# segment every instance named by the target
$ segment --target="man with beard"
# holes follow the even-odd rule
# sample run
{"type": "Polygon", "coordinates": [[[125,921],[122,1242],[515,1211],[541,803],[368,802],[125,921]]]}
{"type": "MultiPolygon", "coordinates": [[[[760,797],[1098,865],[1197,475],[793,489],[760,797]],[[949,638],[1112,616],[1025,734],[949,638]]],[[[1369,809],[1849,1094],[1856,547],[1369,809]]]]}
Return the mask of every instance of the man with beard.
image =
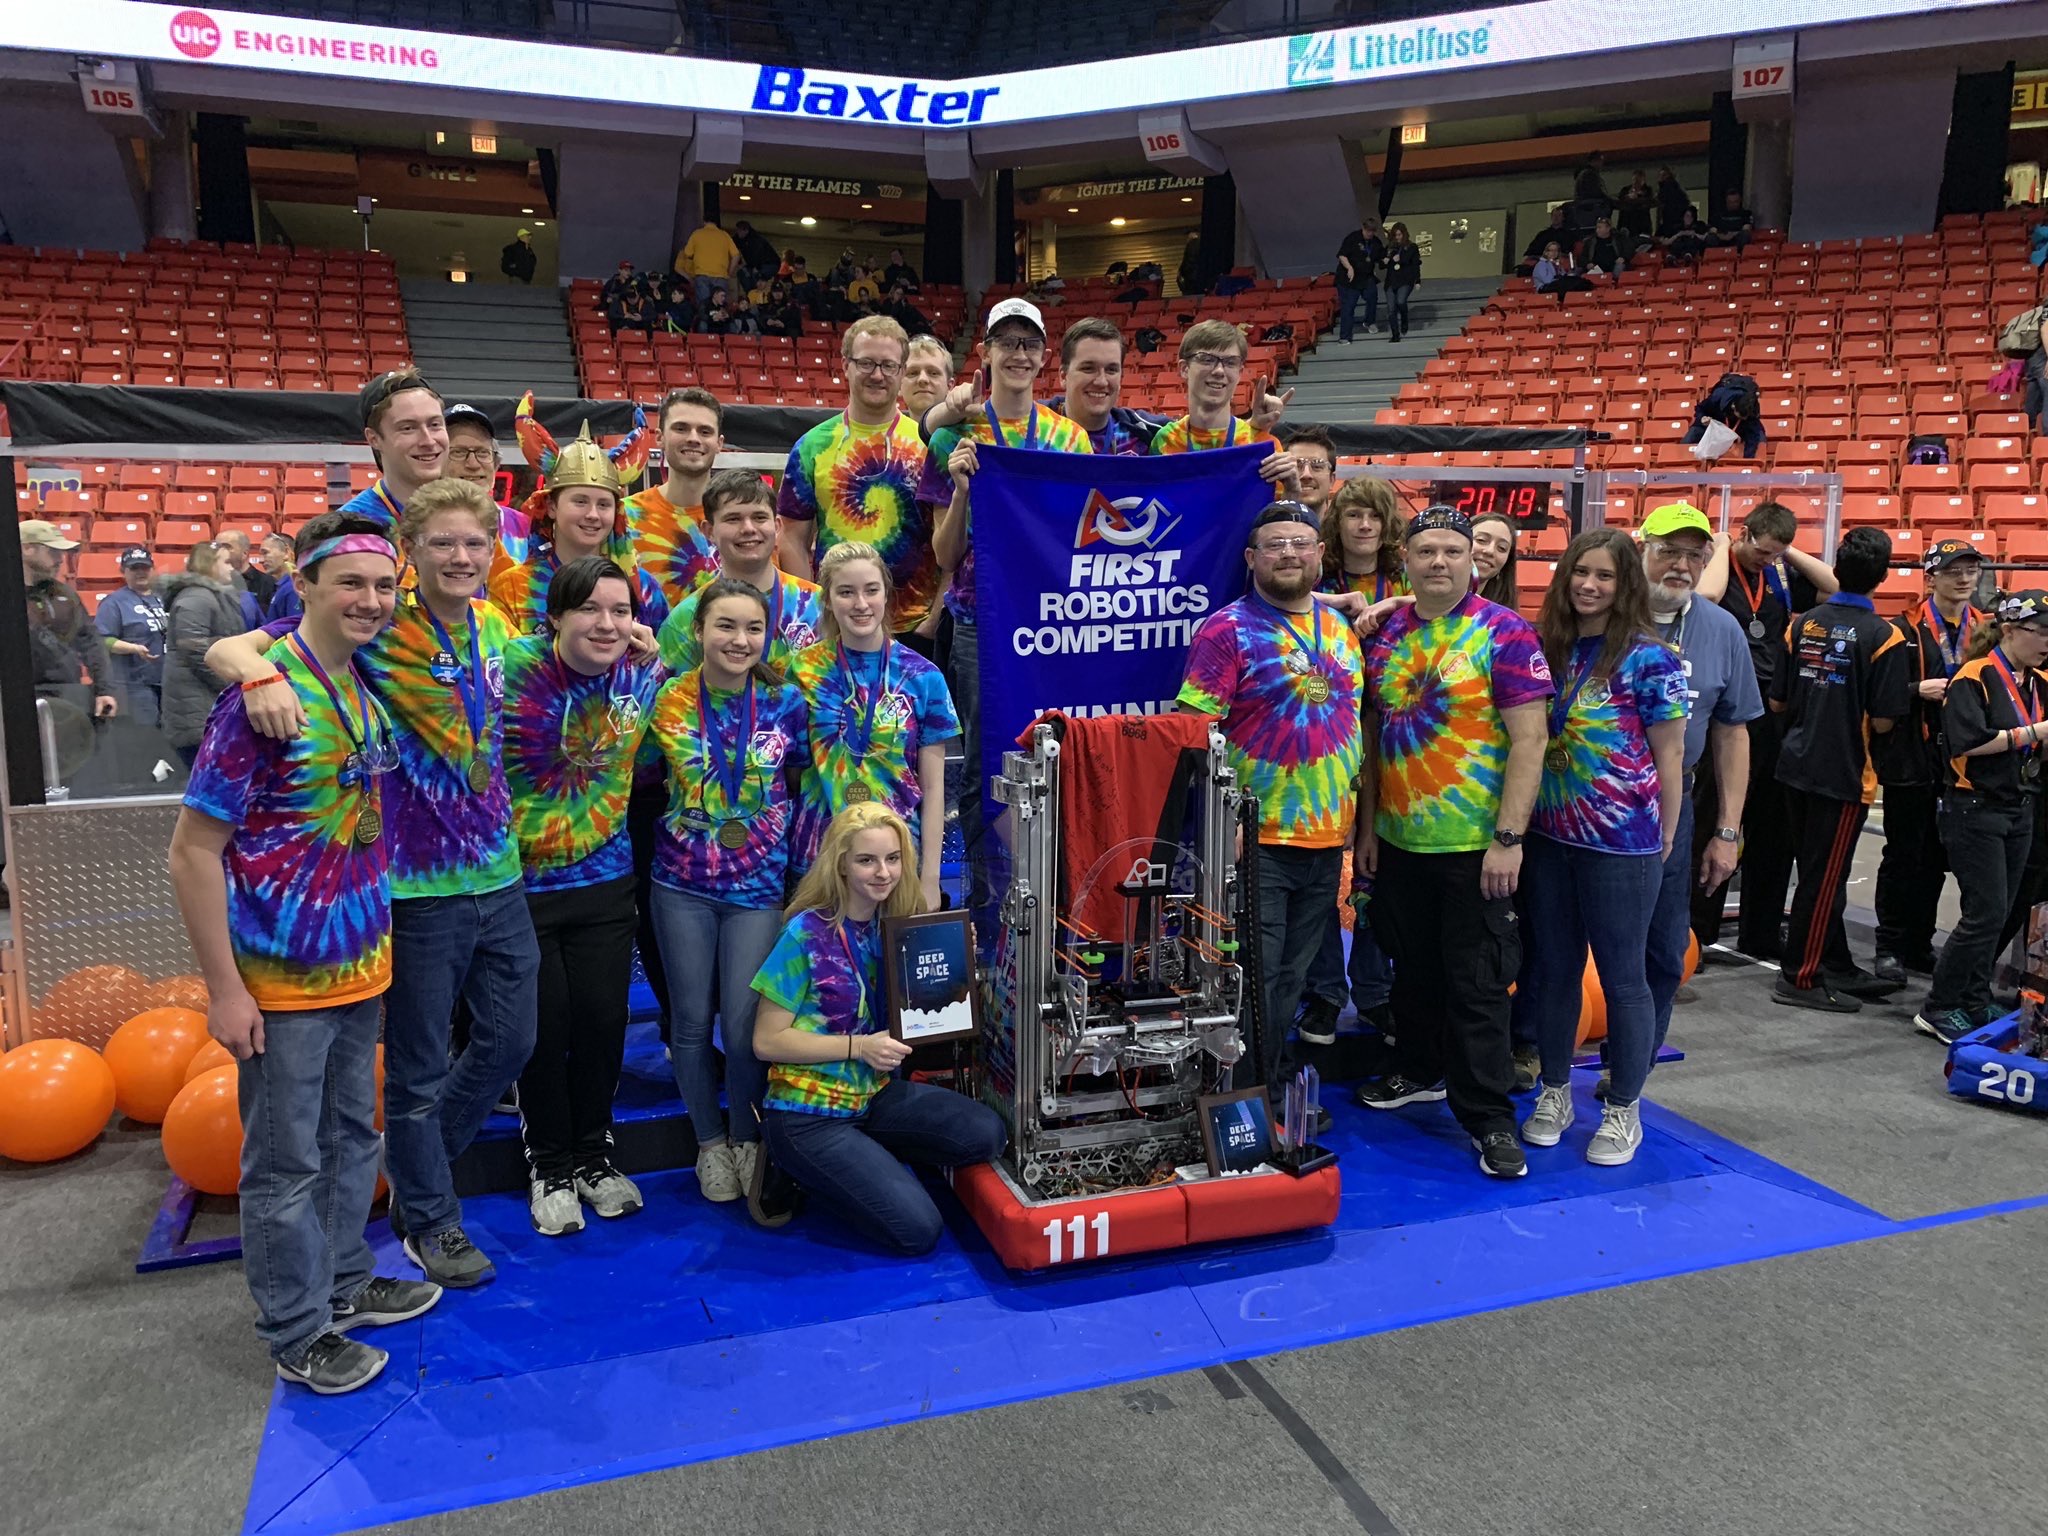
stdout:
{"type": "Polygon", "coordinates": [[[1262,510],[1251,527],[1246,554],[1253,590],[1204,621],[1194,635],[1178,703],[1183,710],[1220,717],[1240,784],[1259,800],[1259,950],[1264,1022],[1253,1080],[1279,1096],[1290,1070],[1284,1051],[1288,1026],[1338,891],[1344,848],[1352,841],[1361,757],[1361,658],[1356,637],[1345,618],[1316,601],[1313,593],[1323,565],[1317,516],[1296,502],[1278,502],[1262,510]]]}

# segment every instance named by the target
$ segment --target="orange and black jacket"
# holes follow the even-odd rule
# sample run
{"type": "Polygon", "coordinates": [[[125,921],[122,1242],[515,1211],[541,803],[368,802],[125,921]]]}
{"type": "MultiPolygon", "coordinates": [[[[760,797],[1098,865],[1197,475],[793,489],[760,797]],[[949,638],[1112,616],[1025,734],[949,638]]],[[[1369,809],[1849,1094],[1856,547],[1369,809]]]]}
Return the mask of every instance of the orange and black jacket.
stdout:
{"type": "MultiPolygon", "coordinates": [[[[2022,768],[2044,750],[2037,748],[1972,757],[1964,755],[2003,732],[2029,723],[2022,717],[1991,654],[1964,663],[1952,679],[1943,704],[1942,734],[1949,753],[1946,778],[1950,791],[1980,795],[1988,802],[2012,805],[2037,790],[2039,780],[2023,777],[2022,768]]],[[[2013,678],[2037,721],[2048,698],[2048,679],[2039,672],[2013,668],[2013,678]]]]}
{"type": "Polygon", "coordinates": [[[1908,713],[1896,728],[1872,741],[1874,762],[1882,785],[1942,786],[1948,757],[1942,743],[1942,701],[1921,698],[1919,684],[1930,678],[1955,675],[1947,655],[1962,656],[1970,639],[1990,617],[1972,606],[1961,624],[1948,629],[1949,653],[1943,652],[1942,637],[1929,625],[1924,601],[1894,623],[1904,643],[1908,713]]]}
{"type": "Polygon", "coordinates": [[[1782,709],[1787,728],[1776,773],[1780,783],[1806,794],[1869,804],[1875,798],[1878,782],[1870,751],[1873,720],[1897,722],[1907,717],[1909,702],[1903,639],[1895,625],[1878,617],[1868,597],[1842,594],[1792,619],[1784,633],[1785,652],[1776,668],[1771,697],[1782,709]]]}

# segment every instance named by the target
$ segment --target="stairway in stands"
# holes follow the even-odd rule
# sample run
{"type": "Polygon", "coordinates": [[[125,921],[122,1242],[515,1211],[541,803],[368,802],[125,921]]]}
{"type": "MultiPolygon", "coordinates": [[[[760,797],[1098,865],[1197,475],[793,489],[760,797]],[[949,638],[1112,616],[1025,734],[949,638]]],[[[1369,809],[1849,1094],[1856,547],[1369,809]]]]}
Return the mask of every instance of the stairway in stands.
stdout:
{"type": "Polygon", "coordinates": [[[1426,277],[1409,304],[1413,328],[1398,344],[1390,341],[1384,325],[1386,307],[1382,296],[1380,334],[1367,336],[1360,323],[1349,346],[1339,341],[1334,328],[1322,333],[1313,352],[1303,356],[1297,376],[1286,381],[1297,389],[1289,411],[1304,420],[1372,422],[1375,412],[1390,405],[1401,387],[1418,378],[1425,366],[1501,286],[1498,278],[1430,280],[1426,277]]]}
{"type": "Polygon", "coordinates": [[[401,288],[416,364],[450,403],[471,397],[518,396],[530,388],[539,397],[576,398],[581,394],[561,293],[557,288],[485,284],[457,284],[439,280],[405,280],[401,288]]]}

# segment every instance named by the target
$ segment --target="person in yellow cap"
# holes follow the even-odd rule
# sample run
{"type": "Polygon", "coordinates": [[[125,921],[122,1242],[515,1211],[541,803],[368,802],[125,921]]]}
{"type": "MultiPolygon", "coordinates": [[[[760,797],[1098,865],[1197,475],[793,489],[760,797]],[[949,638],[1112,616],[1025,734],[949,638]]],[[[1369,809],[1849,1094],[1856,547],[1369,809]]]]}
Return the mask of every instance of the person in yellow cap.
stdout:
{"type": "Polygon", "coordinates": [[[18,524],[32,658],[32,686],[39,695],[56,699],[67,689],[77,691],[81,670],[91,679],[92,713],[97,719],[115,715],[119,704],[109,677],[108,654],[77,590],[61,579],[63,556],[80,546],[49,520],[31,519],[18,524]]]}
{"type": "Polygon", "coordinates": [[[522,227],[517,230],[514,240],[506,245],[501,252],[500,270],[505,275],[522,284],[531,285],[537,269],[537,256],[532,245],[532,231],[522,227]]]}

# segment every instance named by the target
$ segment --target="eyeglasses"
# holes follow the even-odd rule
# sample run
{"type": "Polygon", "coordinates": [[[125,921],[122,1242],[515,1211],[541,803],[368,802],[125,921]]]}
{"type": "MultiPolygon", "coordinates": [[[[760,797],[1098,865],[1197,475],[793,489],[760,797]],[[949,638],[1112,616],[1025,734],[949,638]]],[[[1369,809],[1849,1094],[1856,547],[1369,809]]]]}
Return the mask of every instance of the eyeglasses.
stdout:
{"type": "Polygon", "coordinates": [[[483,536],[463,537],[436,535],[422,541],[423,547],[435,555],[445,557],[460,552],[479,559],[490,553],[493,548],[493,541],[483,536]]]}
{"type": "Polygon", "coordinates": [[[1221,370],[1234,372],[1240,370],[1244,365],[1244,358],[1236,356],[1228,356],[1211,352],[1199,352],[1186,359],[1192,368],[1201,371],[1214,371],[1221,370]]]}
{"type": "Polygon", "coordinates": [[[880,376],[894,378],[903,372],[903,363],[867,358],[852,358],[847,360],[848,366],[851,371],[864,376],[880,376]]]}
{"type": "Polygon", "coordinates": [[[1658,558],[1702,567],[1709,561],[1709,550],[1704,546],[1688,546],[1659,541],[1653,541],[1645,544],[1646,551],[1658,558]]]}
{"type": "Polygon", "coordinates": [[[1296,463],[1299,470],[1315,474],[1326,474],[1334,471],[1334,462],[1328,459],[1296,457],[1296,463]]]}
{"type": "Polygon", "coordinates": [[[449,452],[450,459],[458,463],[471,464],[484,464],[492,461],[495,451],[492,447],[450,447],[449,452]]]}
{"type": "Polygon", "coordinates": [[[1321,540],[1314,536],[1300,536],[1274,538],[1253,547],[1255,554],[1274,555],[1292,552],[1306,552],[1315,548],[1321,540]]]}
{"type": "Polygon", "coordinates": [[[1008,334],[989,338],[988,344],[998,352],[1030,355],[1044,352],[1046,344],[1042,337],[1028,335],[1008,334]]]}

